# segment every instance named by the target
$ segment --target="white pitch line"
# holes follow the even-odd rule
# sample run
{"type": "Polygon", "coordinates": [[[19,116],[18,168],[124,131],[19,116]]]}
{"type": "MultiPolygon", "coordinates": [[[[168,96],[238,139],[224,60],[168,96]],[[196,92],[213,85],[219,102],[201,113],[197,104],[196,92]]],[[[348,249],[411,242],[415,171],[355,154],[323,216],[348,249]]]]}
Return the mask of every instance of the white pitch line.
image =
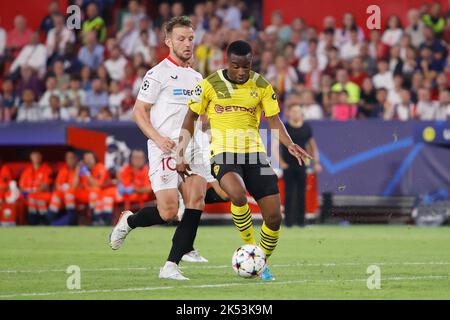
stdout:
{"type": "MultiPolygon", "coordinates": [[[[372,262],[362,263],[358,262],[352,263],[336,263],[332,262],[324,263],[307,263],[285,264],[275,264],[271,267],[280,268],[303,267],[336,267],[351,266],[374,265],[382,266],[397,265],[450,265],[450,262],[439,261],[437,262],[372,262]]],[[[83,272],[103,272],[126,271],[142,271],[159,270],[159,267],[137,267],[115,268],[108,268],[100,268],[82,269],[83,272]]],[[[29,273],[66,272],[66,269],[40,269],[36,270],[0,270],[0,273],[29,273]]],[[[180,269],[222,269],[231,267],[231,263],[230,265],[215,265],[181,266],[180,269]]]]}
{"type": "MultiPolygon", "coordinates": [[[[0,295],[0,299],[5,298],[30,297],[59,295],[70,294],[81,294],[104,293],[136,292],[143,291],[156,291],[160,290],[183,289],[216,288],[255,285],[285,285],[318,282],[328,283],[345,282],[366,282],[368,279],[324,279],[322,280],[305,279],[301,280],[298,280],[274,282],[262,282],[234,283],[212,284],[196,285],[174,286],[148,287],[134,288],[111,289],[97,290],[89,290],[67,291],[52,292],[18,293],[4,295],[0,295]]],[[[450,281],[450,276],[437,276],[430,275],[426,276],[396,277],[389,277],[381,279],[384,281],[406,281],[429,280],[439,280],[446,279],[450,281]]]]}

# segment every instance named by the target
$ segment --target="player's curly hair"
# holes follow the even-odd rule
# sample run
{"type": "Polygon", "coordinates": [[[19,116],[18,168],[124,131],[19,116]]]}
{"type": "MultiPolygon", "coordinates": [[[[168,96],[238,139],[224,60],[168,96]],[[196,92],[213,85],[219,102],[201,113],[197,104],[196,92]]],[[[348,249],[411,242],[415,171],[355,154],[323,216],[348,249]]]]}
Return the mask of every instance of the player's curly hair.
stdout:
{"type": "Polygon", "coordinates": [[[193,28],[193,25],[189,17],[187,16],[181,16],[179,17],[174,17],[165,23],[164,28],[167,37],[168,36],[172,33],[172,32],[175,27],[180,26],[188,27],[193,28]]]}

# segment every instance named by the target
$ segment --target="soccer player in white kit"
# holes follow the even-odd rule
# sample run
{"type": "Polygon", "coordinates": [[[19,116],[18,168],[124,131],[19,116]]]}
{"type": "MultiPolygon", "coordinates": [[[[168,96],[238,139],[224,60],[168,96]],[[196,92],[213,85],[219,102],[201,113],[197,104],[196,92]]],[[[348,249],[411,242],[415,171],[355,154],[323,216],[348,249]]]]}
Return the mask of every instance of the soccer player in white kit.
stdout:
{"type": "MultiPolygon", "coordinates": [[[[202,75],[189,67],[189,61],[193,55],[193,45],[194,31],[190,20],[186,17],[174,17],[165,26],[166,36],[165,43],[170,49],[169,56],[148,72],[144,78],[133,111],[135,121],[141,130],[148,138],[149,176],[156,196],[157,206],[143,208],[134,214],[130,211],[124,211],[110,236],[110,246],[115,250],[120,248],[129,232],[136,227],[146,227],[154,225],[160,225],[177,218],[179,202],[178,189],[182,194],[185,207],[184,213],[174,235],[172,248],[166,263],[160,271],[159,277],[168,279],[189,280],[180,273],[178,265],[183,256],[192,250],[201,214],[204,209],[207,181],[213,179],[210,172],[210,163],[204,161],[204,149],[195,142],[189,146],[191,175],[182,181],[176,170],[176,148],[180,131],[187,109],[187,103],[194,93],[195,84],[202,80],[202,75]]],[[[198,125],[196,130],[202,129],[198,125]]]]}

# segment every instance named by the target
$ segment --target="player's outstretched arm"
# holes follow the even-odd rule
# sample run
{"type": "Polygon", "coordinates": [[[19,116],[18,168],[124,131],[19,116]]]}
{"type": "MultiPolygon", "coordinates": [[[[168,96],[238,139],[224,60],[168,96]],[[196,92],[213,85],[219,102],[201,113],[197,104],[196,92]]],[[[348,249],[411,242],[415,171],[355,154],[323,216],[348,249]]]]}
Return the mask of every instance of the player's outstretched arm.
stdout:
{"type": "Polygon", "coordinates": [[[174,141],[167,137],[161,136],[158,132],[152,125],[150,119],[150,110],[152,105],[148,103],[144,102],[140,100],[137,100],[133,109],[133,118],[136,123],[146,137],[151,140],[164,152],[168,152],[173,149],[176,145],[174,141]]]}
{"type": "Polygon", "coordinates": [[[299,146],[293,142],[284,125],[278,115],[276,115],[267,118],[270,129],[278,130],[279,139],[284,146],[288,149],[289,153],[296,157],[300,165],[306,164],[306,160],[312,158],[306,151],[299,146]]]}
{"type": "Polygon", "coordinates": [[[176,161],[177,165],[176,166],[177,171],[180,175],[184,181],[186,176],[191,176],[187,171],[191,169],[185,160],[185,155],[186,149],[193,135],[194,131],[195,122],[198,119],[199,115],[194,112],[189,108],[183,122],[182,129],[181,127],[179,138],[179,143],[177,148],[176,157],[176,161]]]}

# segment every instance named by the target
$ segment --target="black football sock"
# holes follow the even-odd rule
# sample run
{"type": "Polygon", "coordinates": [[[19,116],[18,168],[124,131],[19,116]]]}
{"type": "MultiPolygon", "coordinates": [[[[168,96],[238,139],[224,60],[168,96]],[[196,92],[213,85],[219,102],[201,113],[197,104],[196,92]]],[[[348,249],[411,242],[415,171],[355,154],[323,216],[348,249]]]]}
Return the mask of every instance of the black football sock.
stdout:
{"type": "Polygon", "coordinates": [[[202,212],[201,210],[191,209],[185,209],[183,217],[176,230],[172,240],[172,247],[169,256],[167,260],[178,264],[181,260],[184,254],[193,250],[193,244],[196,236],[199,223],[202,212]]]}
{"type": "Polygon", "coordinates": [[[216,203],[227,202],[227,201],[221,198],[212,187],[207,190],[205,198],[205,203],[207,204],[216,203]]]}
{"type": "Polygon", "coordinates": [[[127,219],[128,225],[133,229],[137,227],[149,227],[149,226],[165,224],[166,222],[161,217],[158,211],[157,207],[144,207],[134,214],[129,216],[127,219]]]}

